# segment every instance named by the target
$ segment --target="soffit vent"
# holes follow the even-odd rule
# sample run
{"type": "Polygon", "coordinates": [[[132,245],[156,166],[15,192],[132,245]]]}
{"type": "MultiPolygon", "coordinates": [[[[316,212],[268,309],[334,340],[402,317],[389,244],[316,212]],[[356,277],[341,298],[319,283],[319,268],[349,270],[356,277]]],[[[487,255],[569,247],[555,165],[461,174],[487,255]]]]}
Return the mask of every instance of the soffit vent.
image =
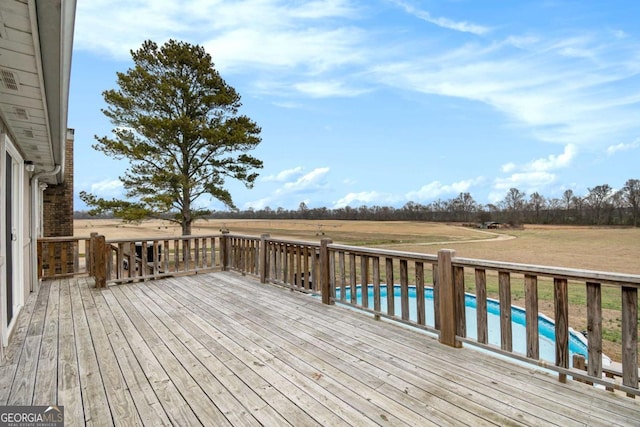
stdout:
{"type": "Polygon", "coordinates": [[[2,69],[0,72],[0,78],[5,88],[9,90],[18,91],[19,89],[18,76],[13,72],[8,70],[2,69]]]}
{"type": "Polygon", "coordinates": [[[25,134],[23,135],[29,138],[34,138],[34,134],[33,130],[27,129],[25,129],[23,133],[25,134]]]}
{"type": "Polygon", "coordinates": [[[29,116],[28,113],[26,109],[21,107],[15,107],[14,109],[16,116],[20,119],[27,121],[29,120],[29,116]]]}

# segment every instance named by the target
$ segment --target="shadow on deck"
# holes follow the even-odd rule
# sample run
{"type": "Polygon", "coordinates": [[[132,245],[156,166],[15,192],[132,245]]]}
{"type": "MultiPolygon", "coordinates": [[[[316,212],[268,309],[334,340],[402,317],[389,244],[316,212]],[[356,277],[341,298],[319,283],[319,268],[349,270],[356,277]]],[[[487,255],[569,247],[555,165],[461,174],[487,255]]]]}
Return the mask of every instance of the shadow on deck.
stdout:
{"type": "Polygon", "coordinates": [[[17,330],[0,366],[0,405],[64,405],[66,425],[294,425],[503,425],[639,425],[640,404],[635,400],[576,382],[559,383],[555,375],[467,348],[457,349],[444,346],[422,332],[383,321],[374,321],[370,315],[336,306],[322,305],[319,299],[227,272],[158,280],[94,289],[92,279],[82,278],[45,282],[38,295],[32,295],[20,316],[17,330]]]}

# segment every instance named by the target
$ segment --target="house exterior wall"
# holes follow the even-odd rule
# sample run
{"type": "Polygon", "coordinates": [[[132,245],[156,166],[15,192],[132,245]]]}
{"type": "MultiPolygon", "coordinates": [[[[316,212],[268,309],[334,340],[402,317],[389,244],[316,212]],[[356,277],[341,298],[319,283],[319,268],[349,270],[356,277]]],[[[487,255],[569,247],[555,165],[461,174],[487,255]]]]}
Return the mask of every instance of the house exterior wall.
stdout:
{"type": "Polygon", "coordinates": [[[6,346],[15,327],[16,321],[30,291],[31,282],[25,274],[28,270],[29,259],[28,255],[30,244],[28,228],[30,210],[29,185],[29,177],[24,168],[24,159],[12,142],[5,124],[0,120],[0,295],[0,326],[1,346],[6,346]]]}

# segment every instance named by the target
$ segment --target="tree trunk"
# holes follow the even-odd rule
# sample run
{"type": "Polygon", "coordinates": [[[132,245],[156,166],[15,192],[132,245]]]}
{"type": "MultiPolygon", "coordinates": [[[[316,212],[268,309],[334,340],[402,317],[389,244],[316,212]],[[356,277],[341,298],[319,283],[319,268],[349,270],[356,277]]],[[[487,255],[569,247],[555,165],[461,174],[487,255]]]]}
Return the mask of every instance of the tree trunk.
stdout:
{"type": "Polygon", "coordinates": [[[186,220],[185,218],[181,224],[182,231],[182,235],[184,236],[191,235],[192,225],[192,221],[190,220],[186,220]]]}

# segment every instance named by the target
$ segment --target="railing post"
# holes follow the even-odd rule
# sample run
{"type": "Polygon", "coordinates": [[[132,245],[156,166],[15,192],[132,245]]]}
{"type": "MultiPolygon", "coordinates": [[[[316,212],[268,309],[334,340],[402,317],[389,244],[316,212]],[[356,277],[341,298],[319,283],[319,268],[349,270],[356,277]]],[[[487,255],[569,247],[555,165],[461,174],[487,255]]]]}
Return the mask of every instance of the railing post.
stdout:
{"type": "Polygon", "coordinates": [[[96,232],[90,232],[90,238],[88,242],[88,247],[85,248],[85,261],[88,274],[92,277],[95,277],[95,240],[99,234],[96,232]]]}
{"type": "Polygon", "coordinates": [[[92,247],[94,253],[93,258],[94,263],[93,266],[96,288],[101,288],[106,287],[107,272],[106,265],[106,249],[107,251],[105,236],[100,235],[98,236],[92,237],[93,242],[92,247]]]}
{"type": "Polygon", "coordinates": [[[332,243],[332,239],[322,239],[320,246],[320,275],[320,286],[322,298],[322,303],[332,305],[334,304],[331,293],[330,268],[328,244],[332,243]]]}
{"type": "MultiPolygon", "coordinates": [[[[637,389],[639,380],[638,367],[638,289],[630,286],[622,286],[622,357],[623,385],[637,389]]],[[[634,395],[626,393],[630,398],[634,395]]]]}
{"type": "Polygon", "coordinates": [[[440,326],[440,332],[439,341],[443,344],[458,348],[462,347],[461,342],[457,341],[456,337],[458,318],[458,310],[456,298],[456,290],[453,271],[452,259],[455,255],[455,250],[442,249],[438,251],[438,282],[439,290],[440,326]]]}
{"type": "Polygon", "coordinates": [[[271,235],[267,234],[262,234],[261,236],[259,252],[259,274],[261,283],[267,283],[268,261],[267,250],[268,252],[268,243],[267,241],[271,235]]]}
{"type": "Polygon", "coordinates": [[[42,279],[43,275],[44,253],[44,244],[42,241],[38,240],[37,245],[37,266],[38,264],[37,271],[37,276],[38,280],[42,279]]]}
{"type": "Polygon", "coordinates": [[[229,232],[228,230],[223,230],[220,239],[220,244],[221,266],[221,270],[226,271],[228,267],[229,261],[229,251],[228,244],[229,240],[228,236],[229,232]]]}

